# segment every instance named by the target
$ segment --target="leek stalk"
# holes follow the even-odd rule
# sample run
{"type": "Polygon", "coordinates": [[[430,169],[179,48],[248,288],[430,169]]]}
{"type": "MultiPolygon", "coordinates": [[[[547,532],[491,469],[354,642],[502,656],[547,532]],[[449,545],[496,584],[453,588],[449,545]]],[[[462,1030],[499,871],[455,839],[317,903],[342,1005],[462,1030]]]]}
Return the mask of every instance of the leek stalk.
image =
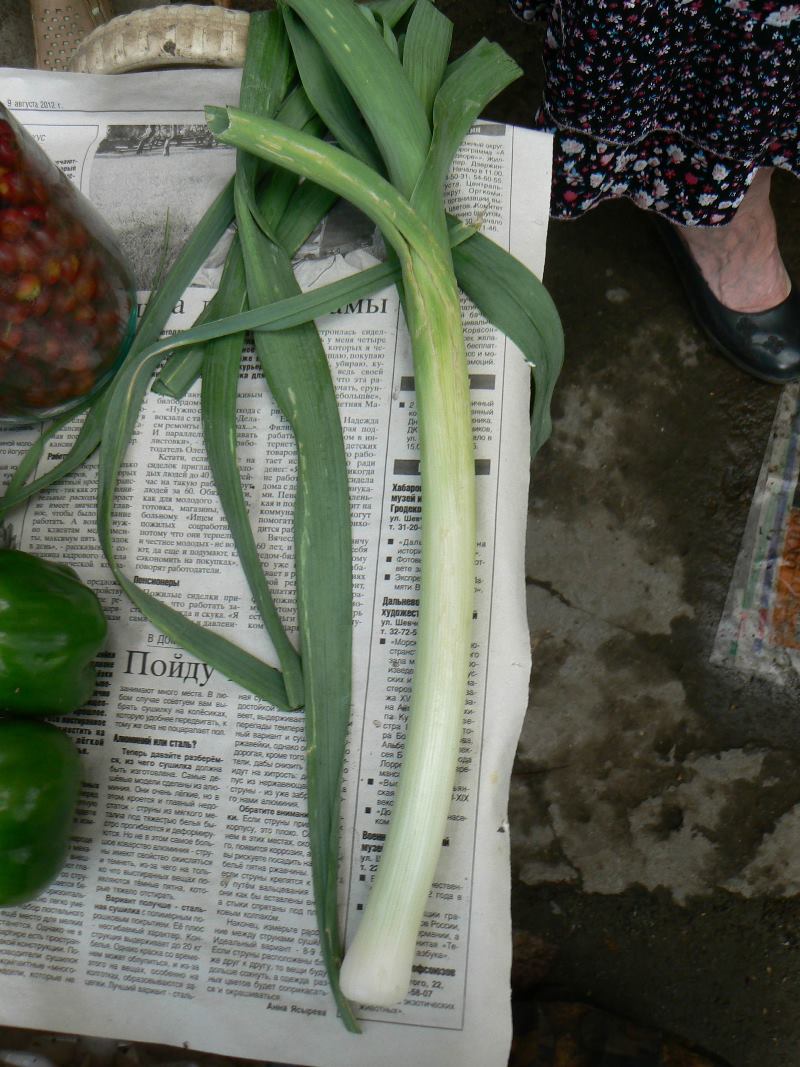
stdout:
{"type": "MultiPolygon", "coordinates": [[[[389,833],[361,923],[344,959],[340,979],[342,992],[361,1004],[392,1005],[403,998],[409,986],[418,933],[445,834],[461,738],[471,642],[475,545],[475,481],[468,377],[459,298],[447,232],[441,185],[455,149],[468,130],[476,108],[518,74],[516,66],[493,49],[462,66],[438,89],[444,65],[434,56],[436,86],[407,53],[402,64],[379,31],[350,0],[287,0],[360,107],[394,185],[362,161],[322,141],[236,109],[207,108],[207,125],[223,141],[311,180],[348,199],[375,221],[398,257],[414,363],[423,485],[421,590],[414,673],[404,756],[389,833]],[[433,113],[433,131],[426,115],[433,113]]],[[[418,0],[411,19],[442,19],[426,0],[418,0]]],[[[411,32],[408,37],[424,49],[425,40],[446,41],[447,33],[411,32]]]]}
{"type": "Polygon", "coordinates": [[[390,828],[361,925],[345,955],[340,981],[345,996],[358,1002],[389,1006],[404,997],[409,984],[418,930],[431,886],[449,811],[462,727],[470,647],[474,580],[475,524],[474,464],[468,382],[460,304],[448,252],[397,191],[365,166],[331,145],[285,131],[280,124],[231,109],[207,108],[207,123],[219,139],[301,174],[352,200],[378,223],[400,259],[409,329],[412,341],[420,432],[420,463],[423,479],[421,590],[415,668],[404,759],[390,828]]]}

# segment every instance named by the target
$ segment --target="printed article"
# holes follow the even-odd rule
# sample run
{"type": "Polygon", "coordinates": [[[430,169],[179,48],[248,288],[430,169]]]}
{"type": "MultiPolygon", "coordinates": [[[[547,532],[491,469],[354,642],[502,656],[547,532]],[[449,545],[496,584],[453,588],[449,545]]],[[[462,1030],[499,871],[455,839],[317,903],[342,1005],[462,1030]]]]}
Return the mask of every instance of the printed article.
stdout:
{"type": "MultiPolygon", "coordinates": [[[[317,944],[305,823],[303,714],[281,712],[247,693],[155,631],[120,592],[100,552],[95,529],[96,458],[10,515],[2,530],[6,543],[72,565],[99,595],[110,622],[109,640],[98,658],[98,688],[86,707],[59,721],[81,747],[84,779],[70,860],[60,879],[34,903],[0,912],[0,1023],[163,1044],[314,1067],[426,1064],[449,1067],[504,1067],[511,1037],[508,788],[513,755],[527,703],[530,657],[523,580],[527,507],[529,373],[518,351],[465,300],[479,508],[473,646],[465,722],[448,830],[421,932],[411,989],[405,1003],[389,1009],[359,1006],[363,1035],[348,1035],[336,1015],[317,944]]],[[[351,484],[355,583],[353,712],[342,816],[341,910],[348,940],[357,926],[382,849],[402,757],[419,598],[421,484],[413,365],[397,291],[391,288],[349,303],[318,322],[340,402],[351,484]]],[[[110,222],[133,264],[144,304],[163,257],[169,261],[233,170],[234,153],[214,143],[203,123],[203,103],[237,103],[238,71],[185,71],[105,77],[0,70],[2,99],[110,222]]],[[[272,651],[240,570],[204,455],[197,386],[181,402],[150,393],[122,471],[114,528],[119,557],[133,582],[272,663],[272,651]]],[[[488,122],[477,123],[453,166],[449,206],[542,274],[547,223],[551,148],[548,136],[488,122]]],[[[294,637],[292,518],[295,471],[294,444],[249,351],[243,360],[238,414],[239,455],[256,541],[280,612],[294,637]]],[[[371,224],[347,206],[337,208],[297,256],[301,285],[313,288],[378,261],[382,245],[371,224]]],[[[213,294],[224,257],[223,242],[176,305],[168,330],[189,327],[213,294]]],[[[0,471],[4,481],[38,430],[0,431],[0,471]]],[[[59,461],[76,430],[67,429],[48,443],[38,473],[59,461]]]]}

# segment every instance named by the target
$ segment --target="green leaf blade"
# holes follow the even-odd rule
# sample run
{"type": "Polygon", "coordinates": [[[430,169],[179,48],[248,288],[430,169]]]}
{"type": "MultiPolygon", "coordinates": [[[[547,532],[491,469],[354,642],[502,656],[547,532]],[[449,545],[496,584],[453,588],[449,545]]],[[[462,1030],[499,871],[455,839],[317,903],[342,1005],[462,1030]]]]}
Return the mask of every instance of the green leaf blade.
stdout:
{"type": "Polygon", "coordinates": [[[509,253],[482,235],[476,234],[452,249],[455,272],[460,286],[486,318],[514,342],[531,365],[534,381],[534,403],[531,421],[531,456],[535,455],[552,433],[550,409],[554,389],[563,364],[564,352],[564,336],[560,318],[550,295],[534,274],[509,253]]]}
{"type": "Polygon", "coordinates": [[[433,117],[433,105],[446,71],[452,41],[453,25],[448,18],[439,12],[429,0],[417,0],[406,30],[402,61],[403,66],[430,122],[433,117]]]}
{"type": "MultiPolygon", "coordinates": [[[[272,394],[294,432],[299,457],[295,510],[295,554],[298,614],[304,678],[309,826],[315,896],[324,957],[333,992],[347,1027],[358,1029],[350,1007],[339,991],[338,972],[342,954],[336,909],[331,904],[331,889],[338,881],[338,866],[331,866],[331,857],[338,854],[338,817],[343,757],[350,714],[352,655],[352,547],[347,472],[339,413],[324,351],[314,326],[304,325],[271,336],[255,334],[256,350],[272,394]]],[[[255,226],[242,199],[239,214],[250,300],[264,302],[300,292],[287,255],[255,226]]]]}
{"type": "MultiPolygon", "coordinates": [[[[249,516],[237,460],[236,422],[240,364],[244,337],[244,333],[232,333],[211,342],[205,348],[202,371],[201,416],[206,451],[218,496],[244,573],[258,610],[279,660],[289,705],[300,707],[303,702],[303,684],[300,660],[278,616],[259,556],[249,516]]],[[[241,248],[238,240],[232,248],[222,276],[217,309],[221,314],[234,313],[246,304],[245,272],[241,248]]]]}
{"type": "Polygon", "coordinates": [[[412,203],[426,218],[439,209],[448,172],[456,152],[473,125],[489,102],[522,74],[516,62],[499,46],[482,40],[460,59],[457,70],[451,72],[437,93],[433,107],[433,135],[430,150],[421,176],[412,196],[412,203]]]}
{"type": "Polygon", "coordinates": [[[381,156],[373,138],[348,90],[314,37],[305,24],[286,7],[284,17],[301,80],[306,93],[318,113],[340,146],[357,158],[379,171],[383,169],[381,156]]]}
{"type": "Polygon", "coordinates": [[[121,468],[153,372],[162,357],[156,354],[123,365],[109,389],[99,460],[97,526],[101,547],[118,583],[134,604],[160,630],[182,647],[232,680],[284,710],[290,708],[281,676],[277,671],[221,636],[205,629],[139,587],[126,576],[116,557],[112,538],[114,497],[121,468]]]}
{"type": "Polygon", "coordinates": [[[430,143],[430,128],[422,105],[398,58],[385,43],[381,34],[364,17],[350,0],[327,0],[323,5],[317,0],[284,0],[304,22],[326,55],[356,103],[368,126],[385,162],[392,181],[404,195],[410,196],[423,165],[430,143]]]}
{"type": "Polygon", "coordinates": [[[416,0],[370,0],[364,6],[388,26],[393,27],[400,21],[413,6],[416,0]]]}

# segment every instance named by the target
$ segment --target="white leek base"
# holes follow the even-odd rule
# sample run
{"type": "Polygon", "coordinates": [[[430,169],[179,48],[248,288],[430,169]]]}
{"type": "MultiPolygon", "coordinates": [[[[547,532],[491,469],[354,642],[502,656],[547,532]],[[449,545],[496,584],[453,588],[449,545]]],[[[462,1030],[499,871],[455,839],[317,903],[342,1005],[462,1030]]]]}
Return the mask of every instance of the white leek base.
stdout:
{"type": "Polygon", "coordinates": [[[411,950],[380,955],[375,948],[354,941],[343,962],[340,974],[340,986],[345,997],[354,1003],[384,1007],[391,1007],[404,1000],[407,994],[416,945],[412,943],[411,950]]]}

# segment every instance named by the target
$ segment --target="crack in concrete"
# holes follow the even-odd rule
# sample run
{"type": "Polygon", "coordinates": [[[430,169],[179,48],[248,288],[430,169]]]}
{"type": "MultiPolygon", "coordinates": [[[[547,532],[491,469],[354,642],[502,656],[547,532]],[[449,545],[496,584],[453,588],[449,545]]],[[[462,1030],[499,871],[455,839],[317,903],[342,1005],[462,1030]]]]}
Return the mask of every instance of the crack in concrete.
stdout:
{"type": "Polygon", "coordinates": [[[614,620],[598,614],[570,600],[555,587],[553,583],[542,579],[537,579],[526,575],[525,585],[540,589],[548,594],[564,606],[582,614],[588,618],[601,623],[611,628],[635,638],[640,638],[643,634],[614,620]]]}
{"type": "Polygon", "coordinates": [[[552,596],[565,606],[571,608],[577,607],[554,586],[552,582],[527,576],[525,580],[527,586],[533,586],[541,589],[552,596]]]}

